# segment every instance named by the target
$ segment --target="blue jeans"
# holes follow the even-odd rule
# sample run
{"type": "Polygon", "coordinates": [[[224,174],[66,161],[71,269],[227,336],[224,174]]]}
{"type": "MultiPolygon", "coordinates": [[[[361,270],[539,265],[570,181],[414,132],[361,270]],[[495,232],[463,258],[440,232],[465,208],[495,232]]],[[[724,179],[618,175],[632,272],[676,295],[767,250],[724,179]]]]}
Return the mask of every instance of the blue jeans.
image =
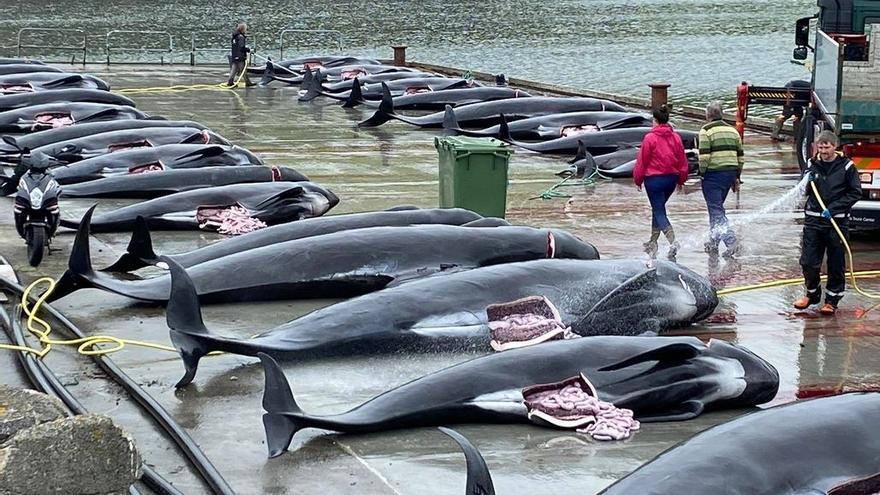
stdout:
{"type": "Polygon", "coordinates": [[[667,216],[665,205],[675,190],[678,180],[678,174],[649,176],[645,177],[644,185],[652,210],[652,230],[659,230],[664,231],[671,226],[667,216]]]}
{"type": "Polygon", "coordinates": [[[722,241],[730,248],[736,241],[735,234],[728,224],[724,207],[724,203],[734,183],[737,179],[737,170],[722,170],[720,171],[707,171],[702,178],[702,190],[706,203],[709,215],[710,227],[710,243],[716,246],[722,241]]]}

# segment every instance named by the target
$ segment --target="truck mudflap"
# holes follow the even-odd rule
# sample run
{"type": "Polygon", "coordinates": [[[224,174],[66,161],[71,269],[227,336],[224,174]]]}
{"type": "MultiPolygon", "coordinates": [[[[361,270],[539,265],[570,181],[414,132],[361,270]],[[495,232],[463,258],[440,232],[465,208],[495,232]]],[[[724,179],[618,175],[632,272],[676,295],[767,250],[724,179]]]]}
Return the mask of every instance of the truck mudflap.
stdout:
{"type": "Polygon", "coordinates": [[[880,229],[880,201],[876,200],[861,200],[856,203],[852,209],[849,224],[852,227],[862,229],[880,229]]]}

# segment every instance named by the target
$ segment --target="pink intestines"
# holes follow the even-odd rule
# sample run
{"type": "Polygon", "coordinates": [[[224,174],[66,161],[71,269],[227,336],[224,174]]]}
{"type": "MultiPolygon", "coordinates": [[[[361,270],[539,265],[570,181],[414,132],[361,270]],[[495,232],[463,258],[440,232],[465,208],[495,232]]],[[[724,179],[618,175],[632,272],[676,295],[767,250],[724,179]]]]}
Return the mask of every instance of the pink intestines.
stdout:
{"type": "Polygon", "coordinates": [[[31,129],[33,131],[48,128],[57,128],[71,125],[75,122],[69,114],[44,114],[35,116],[31,129]]]}
{"type": "Polygon", "coordinates": [[[588,434],[594,439],[604,441],[625,439],[631,437],[632,433],[640,428],[640,423],[633,416],[633,410],[619,408],[608,402],[602,401],[583,389],[581,383],[571,383],[558,390],[547,390],[536,393],[525,399],[531,409],[538,410],[563,420],[582,418],[588,418],[593,419],[586,427],[576,429],[577,432],[588,434]]]}
{"type": "Polygon", "coordinates": [[[264,228],[268,225],[259,219],[251,217],[247,209],[237,205],[229,207],[204,207],[198,209],[197,218],[200,229],[211,230],[216,230],[218,233],[230,235],[240,235],[264,228]]]}
{"type": "Polygon", "coordinates": [[[547,318],[541,315],[528,313],[529,314],[514,314],[506,316],[499,320],[489,322],[490,331],[493,340],[500,342],[526,341],[557,330],[564,332],[555,338],[565,338],[564,336],[571,333],[570,327],[566,327],[554,319],[547,318]]]}

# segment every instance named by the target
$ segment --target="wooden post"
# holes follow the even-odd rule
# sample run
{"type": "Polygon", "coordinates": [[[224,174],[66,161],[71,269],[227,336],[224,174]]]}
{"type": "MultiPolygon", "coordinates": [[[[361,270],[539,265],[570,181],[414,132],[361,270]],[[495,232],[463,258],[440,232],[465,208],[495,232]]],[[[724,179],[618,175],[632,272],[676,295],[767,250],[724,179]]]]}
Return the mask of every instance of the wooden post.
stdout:
{"type": "Polygon", "coordinates": [[[394,52],[394,65],[403,67],[406,66],[406,50],[407,46],[403,45],[392,45],[394,52]]]}
{"type": "Polygon", "coordinates": [[[651,89],[651,106],[652,110],[668,103],[668,88],[672,85],[668,83],[652,83],[648,85],[651,89]]]}

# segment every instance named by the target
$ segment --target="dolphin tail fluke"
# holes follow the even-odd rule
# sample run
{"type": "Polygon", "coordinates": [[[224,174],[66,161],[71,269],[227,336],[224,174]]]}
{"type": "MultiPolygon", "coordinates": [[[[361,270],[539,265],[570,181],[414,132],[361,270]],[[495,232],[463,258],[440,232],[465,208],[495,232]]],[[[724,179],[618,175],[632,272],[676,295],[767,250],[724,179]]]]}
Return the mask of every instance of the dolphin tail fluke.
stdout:
{"type": "Polygon", "coordinates": [[[271,64],[267,62],[267,63],[262,76],[258,84],[261,86],[265,86],[272,82],[275,78],[274,70],[271,64]]]}
{"type": "Polygon", "coordinates": [[[77,228],[77,233],[70,254],[67,271],[61,277],[47,300],[52,301],[59,299],[81,288],[91,287],[88,277],[94,274],[91,261],[89,241],[91,217],[97,205],[97,203],[89,208],[80,221],[77,228]]]}
{"type": "Polygon", "coordinates": [[[203,322],[198,296],[194,283],[181,265],[167,257],[162,257],[162,261],[168,264],[171,277],[171,290],[166,310],[166,323],[170,330],[171,339],[180,354],[185,366],[185,373],[175,386],[179,388],[189,384],[195,376],[200,358],[208,354],[209,350],[203,341],[202,337],[208,337],[209,333],[203,322]]]}
{"type": "Polygon", "coordinates": [[[510,142],[512,141],[511,135],[508,123],[506,118],[503,113],[500,114],[499,133],[499,139],[503,141],[510,142]]]}
{"type": "Polygon", "coordinates": [[[594,157],[587,149],[585,144],[582,140],[578,140],[578,149],[574,160],[568,163],[574,163],[583,160],[582,166],[578,165],[576,172],[576,177],[583,177],[589,174],[592,174],[598,171],[598,165],[594,157]]]}
{"type": "Polygon", "coordinates": [[[366,120],[359,123],[358,127],[377,127],[392,119],[395,114],[393,106],[393,99],[391,95],[390,90],[385,82],[382,82],[382,98],[378,109],[373,116],[366,120]]]}
{"type": "Polygon", "coordinates": [[[574,158],[567,163],[572,164],[582,159],[586,158],[588,152],[585,144],[582,140],[578,140],[578,148],[574,158]]]}
{"type": "Polygon", "coordinates": [[[322,90],[319,69],[316,74],[311,74],[311,80],[307,82],[304,77],[302,85],[306,91],[306,93],[298,98],[299,101],[311,101],[322,94],[321,89],[322,90]]]}
{"type": "Polygon", "coordinates": [[[345,108],[352,108],[364,102],[361,86],[358,78],[354,78],[351,90],[349,95],[342,105],[345,108]]]}
{"type": "Polygon", "coordinates": [[[153,249],[150,233],[145,219],[139,215],[136,218],[130,241],[128,245],[126,253],[121,256],[119,260],[101,271],[114,272],[130,272],[146,266],[158,264],[159,259],[153,249]]]}
{"type": "Polygon", "coordinates": [[[467,468],[466,494],[477,494],[494,495],[495,492],[491,476],[485,461],[478,449],[465,437],[452,429],[439,426],[439,430],[457,442],[465,455],[467,468]]]}
{"type": "Polygon", "coordinates": [[[451,105],[446,105],[445,107],[443,123],[442,125],[443,129],[443,136],[454,136],[460,134],[461,132],[457,119],[455,115],[454,110],[451,105]]]}
{"type": "Polygon", "coordinates": [[[289,446],[295,433],[303,427],[294,416],[303,415],[302,411],[296,402],[289,384],[281,368],[274,359],[264,353],[259,353],[265,375],[265,385],[262,405],[266,412],[263,417],[267,443],[270,458],[276,457],[284,453],[289,446]]]}

